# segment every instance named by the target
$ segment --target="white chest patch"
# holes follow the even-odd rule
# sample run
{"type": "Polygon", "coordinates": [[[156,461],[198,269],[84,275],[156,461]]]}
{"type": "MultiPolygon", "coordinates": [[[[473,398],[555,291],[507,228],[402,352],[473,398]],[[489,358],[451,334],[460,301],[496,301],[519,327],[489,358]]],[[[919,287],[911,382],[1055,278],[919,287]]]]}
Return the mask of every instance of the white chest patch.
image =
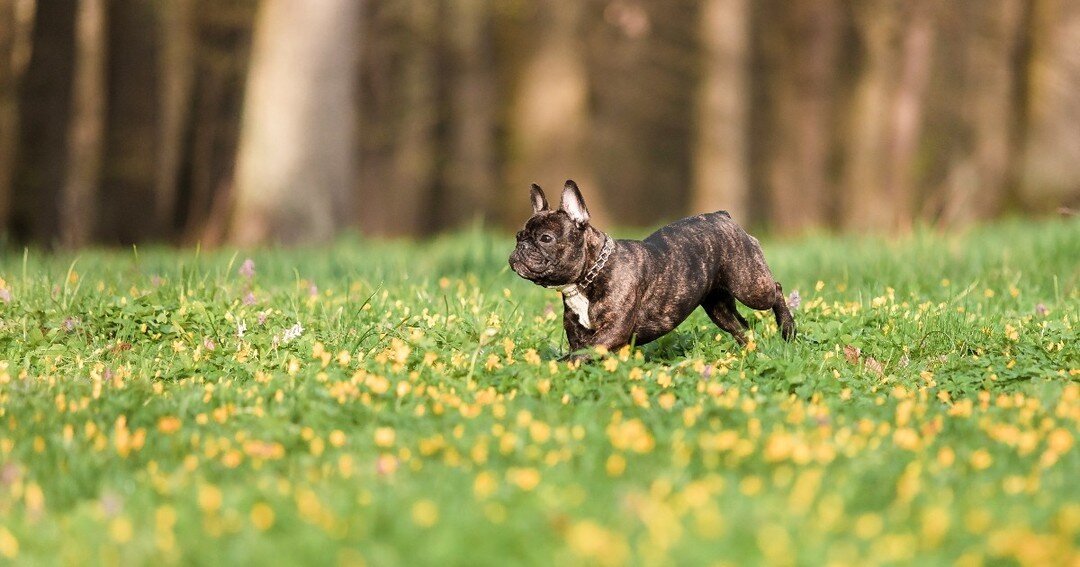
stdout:
{"type": "Polygon", "coordinates": [[[590,304],[588,299],[581,291],[575,283],[567,286],[554,288],[561,292],[566,303],[567,308],[576,315],[580,324],[587,329],[592,329],[591,322],[589,316],[589,308],[590,304]]]}

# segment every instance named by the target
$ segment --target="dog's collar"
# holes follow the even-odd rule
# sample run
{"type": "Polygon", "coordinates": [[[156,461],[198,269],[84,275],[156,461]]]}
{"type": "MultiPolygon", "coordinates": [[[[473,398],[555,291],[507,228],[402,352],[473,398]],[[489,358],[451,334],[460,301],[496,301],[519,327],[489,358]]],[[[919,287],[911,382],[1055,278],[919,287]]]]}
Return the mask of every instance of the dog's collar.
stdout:
{"type": "Polygon", "coordinates": [[[605,235],[605,240],[598,258],[586,272],[579,282],[556,286],[546,286],[562,293],[567,305],[572,312],[576,314],[580,323],[587,329],[592,328],[588,312],[589,300],[581,291],[589,286],[605,265],[614,248],[614,242],[609,236],[605,235]]]}
{"type": "Polygon", "coordinates": [[[614,243],[613,239],[605,234],[605,240],[597,260],[591,265],[582,278],[578,281],[562,285],[546,286],[549,289],[553,289],[561,292],[578,293],[583,289],[589,287],[598,274],[602,270],[614,249],[614,243]]]}

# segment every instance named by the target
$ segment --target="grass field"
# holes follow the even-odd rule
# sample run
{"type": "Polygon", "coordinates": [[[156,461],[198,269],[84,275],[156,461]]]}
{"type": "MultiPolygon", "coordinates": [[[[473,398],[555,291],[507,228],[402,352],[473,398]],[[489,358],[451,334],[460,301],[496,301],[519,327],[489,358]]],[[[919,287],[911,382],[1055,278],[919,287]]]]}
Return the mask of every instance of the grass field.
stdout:
{"type": "Polygon", "coordinates": [[[791,242],[764,241],[766,256],[787,291],[799,290],[798,341],[785,344],[765,313],[750,313],[754,340],[742,351],[699,312],[664,340],[577,368],[552,361],[565,350],[557,295],[520,280],[505,265],[513,238],[474,231],[419,244],[345,240],[330,248],[281,252],[135,250],[57,255],[9,252],[0,262],[0,557],[28,564],[368,564],[372,565],[639,564],[1080,564],[1080,221],[1037,222],[1005,222],[947,236],[927,231],[899,240],[817,237],[791,242]]]}

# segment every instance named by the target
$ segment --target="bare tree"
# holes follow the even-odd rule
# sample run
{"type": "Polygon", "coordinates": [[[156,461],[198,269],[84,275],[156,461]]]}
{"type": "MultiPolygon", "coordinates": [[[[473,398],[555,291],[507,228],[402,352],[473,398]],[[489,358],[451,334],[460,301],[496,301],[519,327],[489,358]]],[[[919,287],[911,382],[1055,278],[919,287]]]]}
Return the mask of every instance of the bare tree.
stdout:
{"type": "Polygon", "coordinates": [[[231,239],[244,245],[275,240],[288,243],[328,240],[348,218],[350,193],[353,186],[356,123],[354,111],[357,32],[359,28],[361,3],[354,0],[325,0],[313,3],[302,0],[266,0],[257,18],[237,162],[235,203],[230,229],[231,239]]]}
{"type": "Polygon", "coordinates": [[[750,14],[749,0],[705,0],[699,30],[702,37],[702,74],[697,103],[692,211],[728,210],[735,218],[748,219],[748,170],[747,166],[749,102],[750,14]]]}
{"type": "Polygon", "coordinates": [[[75,62],[72,91],[72,112],[69,124],[67,177],[62,190],[60,206],[60,238],[64,246],[75,247],[84,245],[91,239],[96,217],[96,195],[101,175],[106,96],[106,0],[79,0],[76,19],[75,62]]]}

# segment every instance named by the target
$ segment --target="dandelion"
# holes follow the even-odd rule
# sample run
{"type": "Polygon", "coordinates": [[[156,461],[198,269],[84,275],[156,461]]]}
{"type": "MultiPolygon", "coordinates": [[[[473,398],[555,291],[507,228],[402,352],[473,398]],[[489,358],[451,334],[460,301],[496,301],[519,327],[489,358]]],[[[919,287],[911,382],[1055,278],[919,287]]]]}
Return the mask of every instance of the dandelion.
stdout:
{"type": "Polygon", "coordinates": [[[239,275],[250,280],[254,277],[255,273],[255,262],[250,258],[244,259],[244,261],[238,271],[239,275]]]}

